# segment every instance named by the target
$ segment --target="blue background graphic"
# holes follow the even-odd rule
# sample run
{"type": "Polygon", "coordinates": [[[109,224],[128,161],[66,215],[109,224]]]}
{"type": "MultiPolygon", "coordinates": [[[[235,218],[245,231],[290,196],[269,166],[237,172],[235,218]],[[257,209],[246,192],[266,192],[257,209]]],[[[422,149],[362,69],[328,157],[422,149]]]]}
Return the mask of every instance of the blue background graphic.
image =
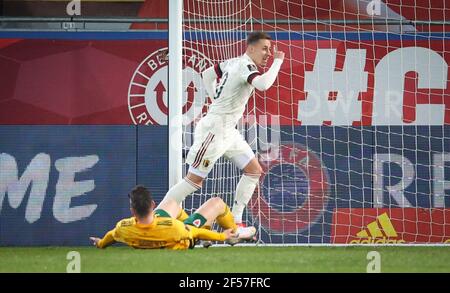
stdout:
{"type": "MultiPolygon", "coordinates": [[[[41,216],[36,222],[28,223],[25,219],[25,212],[31,188],[28,189],[20,206],[16,210],[10,206],[8,194],[4,195],[3,203],[0,209],[0,245],[89,245],[88,236],[101,236],[115,225],[117,221],[130,215],[127,194],[137,183],[149,186],[156,201],[160,201],[167,190],[168,178],[167,127],[163,126],[0,126],[0,153],[5,153],[15,158],[20,178],[32,159],[39,153],[49,154],[51,161],[50,176],[41,216]],[[54,165],[56,160],[68,157],[81,157],[96,154],[100,159],[92,168],[76,174],[74,181],[94,180],[95,188],[88,193],[72,199],[70,207],[93,204],[98,206],[88,218],[68,223],[61,223],[53,215],[53,204],[56,185],[59,179],[59,174],[54,165]]],[[[433,154],[450,153],[450,129],[446,126],[337,127],[321,126],[300,126],[293,129],[289,127],[281,129],[281,142],[286,143],[299,143],[313,152],[320,158],[328,177],[330,187],[326,207],[322,215],[306,228],[295,233],[271,230],[267,227],[261,227],[261,237],[264,242],[277,243],[330,243],[332,215],[335,208],[373,208],[373,154],[397,154],[409,159],[412,163],[415,171],[415,177],[411,185],[405,189],[404,195],[414,206],[428,208],[433,206],[433,154]]],[[[285,212],[293,212],[305,202],[307,186],[302,180],[307,175],[294,173],[295,167],[273,168],[271,176],[266,178],[261,189],[265,198],[273,204],[272,208],[285,212]],[[281,175],[285,178],[296,178],[290,186],[286,185],[284,191],[291,191],[297,185],[298,193],[280,192],[280,184],[275,183],[281,175]]],[[[395,185],[402,176],[402,170],[398,165],[385,163],[383,176],[385,180],[383,206],[399,206],[388,194],[386,185],[395,185]]],[[[450,163],[445,164],[445,180],[450,180],[450,163]]],[[[450,207],[450,191],[446,191],[445,207],[450,207]]],[[[0,181],[4,171],[0,169],[0,181]]],[[[259,219],[253,219],[257,226],[259,219]]]]}
{"type": "Polygon", "coordinates": [[[7,193],[0,211],[0,245],[89,245],[88,236],[102,236],[122,218],[130,216],[127,193],[138,183],[151,187],[155,200],[162,198],[167,186],[167,139],[165,127],[109,126],[0,126],[0,153],[5,153],[15,157],[20,177],[32,159],[39,153],[45,153],[51,156],[50,176],[41,216],[38,220],[30,224],[25,219],[25,211],[30,192],[29,188],[20,206],[16,210],[10,207],[7,193]],[[97,209],[87,218],[69,223],[60,223],[53,215],[53,204],[55,193],[55,188],[59,175],[54,165],[56,160],[67,157],[87,156],[96,154],[100,159],[91,169],[76,174],[74,181],[94,180],[95,188],[91,192],[72,199],[70,207],[97,203],[97,209]]]}

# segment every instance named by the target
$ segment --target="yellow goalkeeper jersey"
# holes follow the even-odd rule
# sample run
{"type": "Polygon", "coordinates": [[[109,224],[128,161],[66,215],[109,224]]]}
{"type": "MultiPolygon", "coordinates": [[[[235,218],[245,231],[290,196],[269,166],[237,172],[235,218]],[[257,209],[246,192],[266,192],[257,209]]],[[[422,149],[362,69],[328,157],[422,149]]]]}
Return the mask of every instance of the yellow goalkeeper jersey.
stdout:
{"type": "Polygon", "coordinates": [[[124,219],[118,222],[115,228],[107,233],[98,244],[98,248],[104,248],[115,242],[121,242],[135,248],[157,249],[162,248],[177,250],[187,249],[193,246],[196,239],[219,241],[225,241],[225,234],[216,232],[201,228],[197,228],[193,226],[187,225],[180,221],[169,217],[160,217],[155,215],[153,222],[150,224],[141,224],[137,222],[135,217],[124,219]]]}

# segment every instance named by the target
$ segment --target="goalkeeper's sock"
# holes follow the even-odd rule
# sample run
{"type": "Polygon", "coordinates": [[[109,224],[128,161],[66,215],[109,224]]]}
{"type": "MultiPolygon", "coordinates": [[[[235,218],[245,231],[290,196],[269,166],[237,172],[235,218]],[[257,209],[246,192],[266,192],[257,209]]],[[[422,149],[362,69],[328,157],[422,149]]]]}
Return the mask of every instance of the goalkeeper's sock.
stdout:
{"type": "Polygon", "coordinates": [[[226,230],[227,229],[233,229],[234,232],[237,228],[235,221],[228,205],[225,205],[225,212],[220,215],[216,218],[216,220],[220,227],[221,227],[226,230]]]}
{"type": "Polygon", "coordinates": [[[182,221],[183,221],[189,217],[188,215],[182,207],[180,210],[180,212],[177,217],[177,220],[182,221]]]}
{"type": "Polygon", "coordinates": [[[244,209],[247,205],[253,194],[257,184],[259,180],[259,175],[249,175],[243,174],[238,184],[236,189],[236,193],[234,203],[232,210],[234,217],[236,223],[242,223],[242,217],[244,209]]]}
{"type": "Polygon", "coordinates": [[[198,185],[186,178],[185,178],[178,183],[170,188],[168,192],[166,193],[165,198],[173,199],[174,200],[179,204],[189,195],[194,192],[201,188],[202,187],[198,185]]]}

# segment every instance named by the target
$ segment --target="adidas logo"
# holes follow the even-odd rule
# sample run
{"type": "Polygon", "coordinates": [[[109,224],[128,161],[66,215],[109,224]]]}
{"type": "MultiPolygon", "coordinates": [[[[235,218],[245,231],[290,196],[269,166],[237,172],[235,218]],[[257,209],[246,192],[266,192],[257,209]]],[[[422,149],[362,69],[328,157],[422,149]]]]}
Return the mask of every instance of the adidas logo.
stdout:
{"type": "Polygon", "coordinates": [[[362,239],[358,239],[350,241],[350,244],[382,244],[389,243],[396,244],[405,243],[405,241],[401,239],[390,239],[393,238],[397,238],[398,235],[395,229],[386,212],[377,217],[375,221],[372,222],[367,225],[367,229],[364,229],[357,233],[356,236],[362,239]]]}

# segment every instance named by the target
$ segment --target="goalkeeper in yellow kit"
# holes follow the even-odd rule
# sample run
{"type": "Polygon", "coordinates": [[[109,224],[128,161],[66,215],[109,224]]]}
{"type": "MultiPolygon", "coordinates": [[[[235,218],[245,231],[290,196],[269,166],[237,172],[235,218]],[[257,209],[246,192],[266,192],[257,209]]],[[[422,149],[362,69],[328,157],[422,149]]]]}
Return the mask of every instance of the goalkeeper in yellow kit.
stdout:
{"type": "Polygon", "coordinates": [[[192,215],[188,216],[175,200],[168,199],[164,199],[155,210],[155,204],[148,189],[139,185],[133,189],[129,195],[130,201],[130,207],[133,217],[119,221],[114,229],[108,232],[102,239],[95,237],[90,237],[90,239],[97,248],[104,248],[116,242],[121,242],[135,248],[164,248],[178,250],[193,248],[195,244],[196,240],[225,241],[232,245],[239,242],[252,239],[257,231],[254,227],[246,227],[248,230],[236,234],[237,227],[232,214],[228,206],[218,197],[212,198],[207,201],[192,215]],[[209,230],[214,222],[215,220],[220,227],[225,230],[221,233],[209,230]]]}

